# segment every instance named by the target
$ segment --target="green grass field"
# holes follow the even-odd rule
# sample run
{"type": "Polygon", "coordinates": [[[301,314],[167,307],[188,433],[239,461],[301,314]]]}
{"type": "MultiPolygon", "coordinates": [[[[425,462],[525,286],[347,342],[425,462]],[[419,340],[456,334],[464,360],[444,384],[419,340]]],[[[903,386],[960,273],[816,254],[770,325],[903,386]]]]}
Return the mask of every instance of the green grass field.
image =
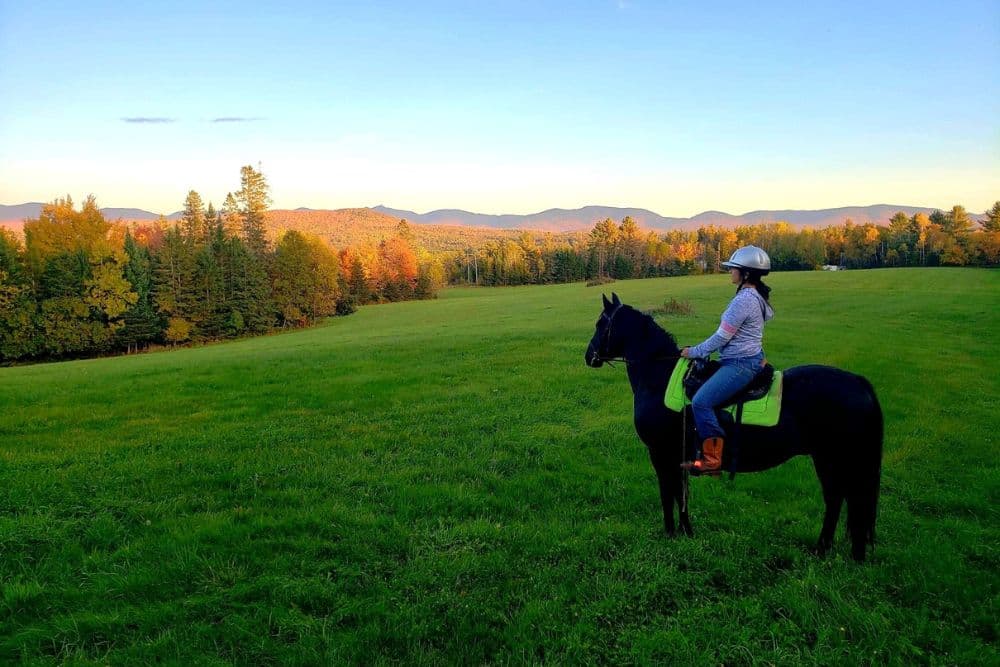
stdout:
{"type": "MultiPolygon", "coordinates": [[[[833,554],[822,560],[810,554],[823,516],[820,490],[810,460],[800,458],[768,473],[692,481],[693,538],[664,538],[654,472],[631,424],[631,396],[623,368],[587,369],[582,356],[601,308],[600,289],[575,285],[445,291],[438,300],[368,307],[310,330],[172,352],[0,369],[0,662],[263,664],[365,663],[1000,664],[997,647],[1000,480],[996,442],[1000,423],[1000,272],[968,269],[897,270],[776,274],[770,279],[777,316],[767,329],[766,350],[776,367],[827,362],[868,376],[878,391],[887,421],[877,552],[861,567],[851,560],[841,526],[833,554]]],[[[625,302],[647,310],[674,296],[695,306],[691,317],[657,317],[685,345],[710,335],[733,290],[726,275],[622,282],[610,285],[625,302]]]]}

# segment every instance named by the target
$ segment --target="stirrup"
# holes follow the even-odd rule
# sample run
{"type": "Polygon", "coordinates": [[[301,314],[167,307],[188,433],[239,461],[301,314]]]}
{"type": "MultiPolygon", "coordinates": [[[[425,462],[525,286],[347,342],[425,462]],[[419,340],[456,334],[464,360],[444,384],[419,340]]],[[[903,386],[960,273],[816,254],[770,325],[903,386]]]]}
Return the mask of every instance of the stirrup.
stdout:
{"type": "Polygon", "coordinates": [[[697,459],[694,461],[682,462],[680,465],[682,469],[687,470],[691,476],[704,476],[717,477],[721,475],[722,469],[721,462],[719,467],[710,469],[706,468],[703,459],[697,459]]]}

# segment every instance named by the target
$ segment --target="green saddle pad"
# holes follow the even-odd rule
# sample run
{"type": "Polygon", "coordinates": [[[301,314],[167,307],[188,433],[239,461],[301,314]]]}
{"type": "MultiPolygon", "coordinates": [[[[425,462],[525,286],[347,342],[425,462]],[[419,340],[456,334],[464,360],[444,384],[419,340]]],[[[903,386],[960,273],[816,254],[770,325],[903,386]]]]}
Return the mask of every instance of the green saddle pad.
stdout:
{"type": "MultiPolygon", "coordinates": [[[[747,425],[766,426],[773,426],[777,424],[780,414],[783,380],[781,371],[775,370],[770,390],[766,395],[759,399],[744,404],[742,423],[747,425]]],[[[669,380],[665,398],[666,407],[680,413],[689,402],[684,391],[683,380],[691,360],[686,358],[680,358],[669,380]]],[[[723,408],[735,417],[736,405],[723,408]]]]}

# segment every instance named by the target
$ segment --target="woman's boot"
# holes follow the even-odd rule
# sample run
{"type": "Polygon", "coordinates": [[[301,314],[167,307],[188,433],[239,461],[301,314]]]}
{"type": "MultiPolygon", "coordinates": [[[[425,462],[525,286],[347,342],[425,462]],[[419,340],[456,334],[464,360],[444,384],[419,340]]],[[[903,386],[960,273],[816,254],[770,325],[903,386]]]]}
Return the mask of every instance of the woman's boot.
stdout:
{"type": "Polygon", "coordinates": [[[701,458],[691,462],[686,462],[681,464],[683,468],[690,470],[694,474],[718,474],[721,470],[724,439],[721,437],[712,437],[704,440],[702,444],[702,453],[701,458]]]}

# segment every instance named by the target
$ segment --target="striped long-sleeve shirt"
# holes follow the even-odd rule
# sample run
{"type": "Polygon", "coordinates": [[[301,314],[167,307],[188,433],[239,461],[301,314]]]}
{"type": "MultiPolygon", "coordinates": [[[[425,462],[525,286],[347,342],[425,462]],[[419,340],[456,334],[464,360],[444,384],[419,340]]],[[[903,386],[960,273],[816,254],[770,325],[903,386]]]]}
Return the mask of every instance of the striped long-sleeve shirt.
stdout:
{"type": "Polygon", "coordinates": [[[719,328],[713,335],[698,345],[689,348],[689,357],[706,357],[718,349],[721,358],[739,358],[752,356],[762,351],[762,343],[764,323],[773,318],[773,310],[754,288],[745,288],[740,290],[732,300],[722,316],[719,328]]]}

